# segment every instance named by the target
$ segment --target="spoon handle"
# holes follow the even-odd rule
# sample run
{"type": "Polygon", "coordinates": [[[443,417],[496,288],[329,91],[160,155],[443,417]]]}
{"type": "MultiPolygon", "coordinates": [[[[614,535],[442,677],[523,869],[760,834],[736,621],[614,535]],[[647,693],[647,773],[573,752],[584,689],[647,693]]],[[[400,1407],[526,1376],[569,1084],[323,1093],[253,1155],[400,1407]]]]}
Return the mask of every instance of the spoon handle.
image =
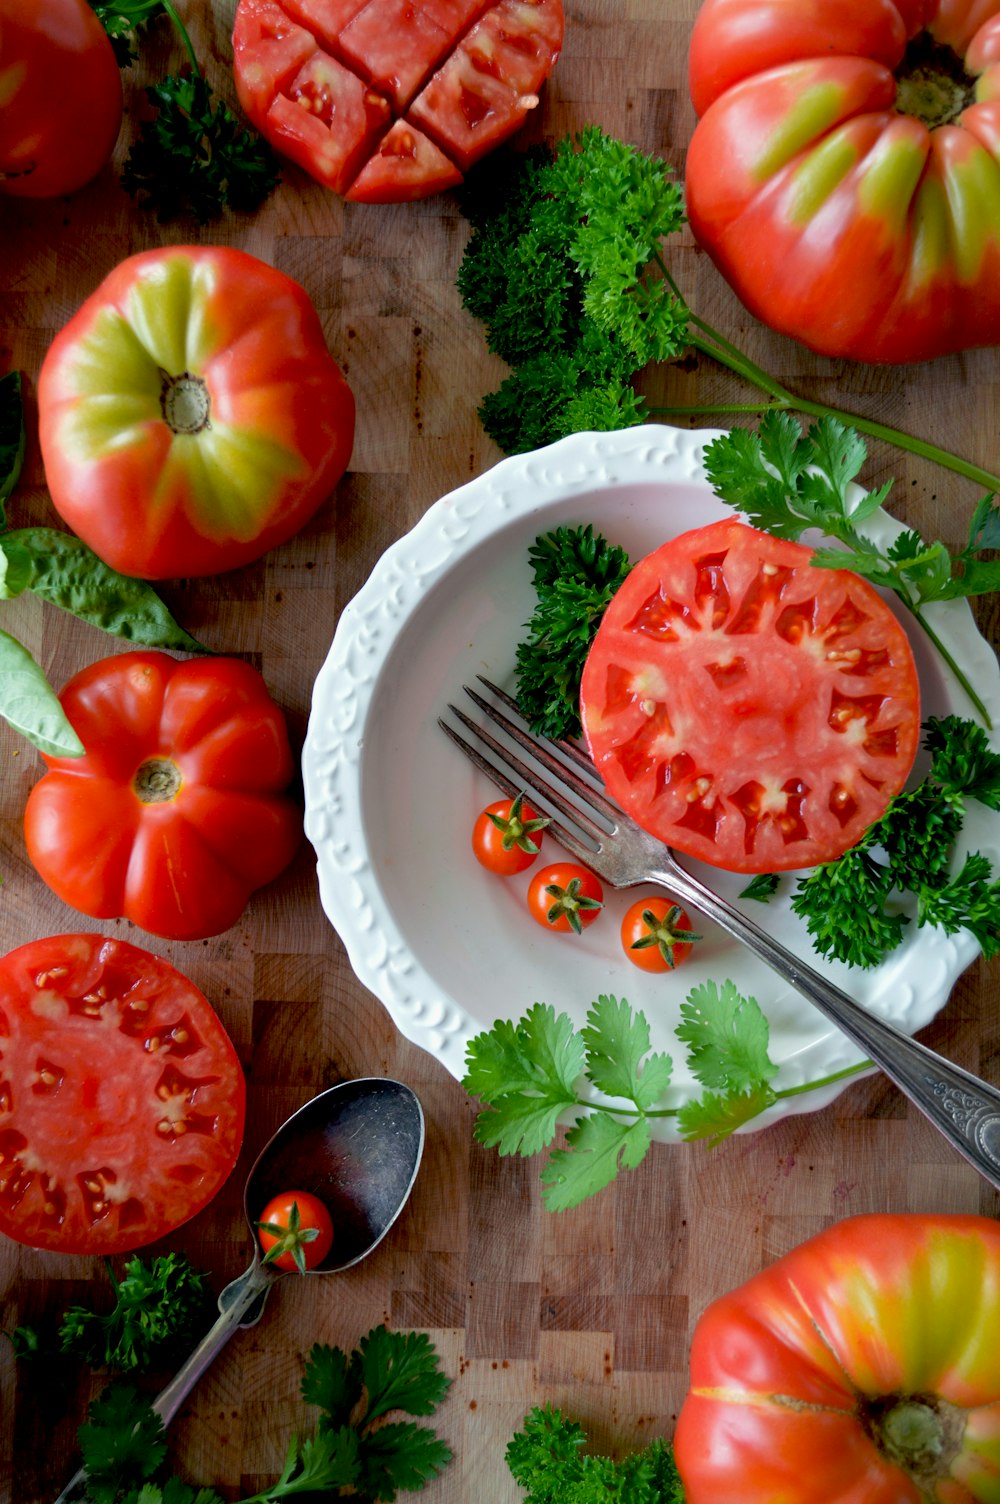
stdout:
{"type": "MultiPolygon", "coordinates": [[[[259,1318],[271,1286],[277,1276],[269,1267],[256,1260],[247,1270],[223,1289],[219,1297],[220,1315],[175,1375],[154,1400],[153,1408],[166,1427],[174,1417],[187,1396],[237,1329],[244,1325],[253,1325],[259,1318]]],[[[54,1504],[82,1504],[87,1499],[85,1470],[81,1467],[58,1496],[54,1504]]]]}

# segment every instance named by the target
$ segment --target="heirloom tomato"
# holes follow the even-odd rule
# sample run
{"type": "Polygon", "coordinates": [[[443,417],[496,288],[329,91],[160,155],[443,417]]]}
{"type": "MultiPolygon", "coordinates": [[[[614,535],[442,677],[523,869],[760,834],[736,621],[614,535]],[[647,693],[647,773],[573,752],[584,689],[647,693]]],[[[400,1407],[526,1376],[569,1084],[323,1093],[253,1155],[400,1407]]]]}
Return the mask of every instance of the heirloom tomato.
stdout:
{"type": "Polygon", "coordinates": [[[731,0],[706,0],[696,18],[689,58],[690,90],[700,119],[690,143],[686,166],[688,216],[694,233],[751,313],[823,354],[880,362],[910,362],[1000,340],[1000,0],[731,0]]]}
{"type": "Polygon", "coordinates": [[[110,41],[87,0],[0,0],[0,191],[16,196],[45,198],[71,193],[91,181],[110,157],[116,143],[123,112],[123,97],[119,70],[110,41]]]}
{"type": "Polygon", "coordinates": [[[329,496],[349,463],[356,406],[344,377],[328,351],[318,315],[304,289],[281,272],[241,250],[207,245],[167,247],[131,256],[114,269],[57,335],[43,361],[38,384],[40,439],[47,484],[58,513],[108,565],[127,575],[156,579],[209,574],[242,566],[293,535],[329,496]]]}
{"type": "Polygon", "coordinates": [[[117,1254],[153,1242],[196,1214],[211,1200],[233,1169],[241,1146],[245,1112],[245,1081],[235,1050],[217,1015],[199,989],[167,962],[129,943],[92,934],[64,934],[30,942],[0,958],[0,1231],[29,1246],[77,1254],[117,1254]]]}
{"type": "Polygon", "coordinates": [[[82,758],[44,756],[49,770],[30,792],[25,811],[25,835],[29,860],[52,890],[73,908],[97,918],[125,917],[153,934],[173,940],[200,939],[220,933],[237,922],[253,891],[274,879],[292,859],[300,843],[302,813],[287,791],[296,770],[284,718],[255,668],[236,659],[177,660],[157,651],[123,653],[90,665],[70,681],[59,698],[85,749],[82,758]]]}
{"type": "Polygon", "coordinates": [[[331,1216],[325,1204],[315,1195],[306,1191],[292,1190],[271,1198],[257,1223],[258,1235],[265,1262],[285,1271],[304,1273],[322,1263],[333,1244],[334,1232],[331,1216]]]}
{"type": "Polygon", "coordinates": [[[257,128],[274,146],[326,186],[354,201],[390,202],[420,199],[457,185],[472,164],[516,130],[538,102],[538,92],[560,55],[564,26],[563,0],[377,0],[238,0],[233,37],[235,79],[240,103],[257,128]]]}
{"type": "Polygon", "coordinates": [[[847,1219],[822,1232],[708,1307],[695,1328],[690,1361],[690,1387],[675,1434],[675,1458],[689,1504],[971,1504],[995,1504],[1000,1497],[1000,1224],[974,1215],[875,1214],[847,1219]]]}
{"type": "Polygon", "coordinates": [[[581,686],[581,719],[594,761],[611,794],[641,826],[669,845],[729,871],[758,872],[805,867],[832,860],[856,842],[904,785],[919,746],[919,681],[908,638],[889,606],[870,585],[852,572],[813,567],[809,548],[727,519],[680,535],[635,564],[603,615],[586,661],[581,686]]]}

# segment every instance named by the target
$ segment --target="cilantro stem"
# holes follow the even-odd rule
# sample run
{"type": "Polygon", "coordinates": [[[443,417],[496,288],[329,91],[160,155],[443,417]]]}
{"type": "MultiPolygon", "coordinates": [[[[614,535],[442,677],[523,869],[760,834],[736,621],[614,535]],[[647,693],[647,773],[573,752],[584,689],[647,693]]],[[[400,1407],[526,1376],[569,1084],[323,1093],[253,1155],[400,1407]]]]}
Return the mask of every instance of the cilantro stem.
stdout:
{"type": "MultiPolygon", "coordinates": [[[[950,669],[988,730],[993,730],[993,722],[987,708],[967,677],[964,671],[928,621],[917,607],[909,606],[910,612],[950,669]]],[[[905,596],[900,592],[896,592],[905,604],[905,596]]]]}
{"type": "Polygon", "coordinates": [[[866,1071],[872,1068],[873,1062],[866,1059],[855,1065],[849,1066],[814,1081],[803,1083],[797,1086],[775,1090],[775,1098],[780,1099],[786,1099],[822,1088],[866,1071]]]}
{"type": "MultiPolygon", "coordinates": [[[[870,1070],[874,1064],[871,1060],[865,1059],[860,1062],[814,1080],[794,1086],[774,1090],[775,1100],[786,1099],[809,1093],[870,1070]]],[[[576,1098],[574,1103],[566,1105],[609,1114],[636,1117],[640,1116],[651,1119],[677,1117],[680,1108],[645,1109],[639,1113],[634,1105],[622,1107],[576,1098]]]]}

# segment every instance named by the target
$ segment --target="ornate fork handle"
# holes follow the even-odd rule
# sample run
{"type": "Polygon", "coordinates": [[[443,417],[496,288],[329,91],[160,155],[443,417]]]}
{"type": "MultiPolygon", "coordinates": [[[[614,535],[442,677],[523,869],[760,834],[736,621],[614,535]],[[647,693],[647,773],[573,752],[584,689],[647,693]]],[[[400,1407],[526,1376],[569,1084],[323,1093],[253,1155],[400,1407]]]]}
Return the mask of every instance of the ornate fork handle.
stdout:
{"type": "Polygon", "coordinates": [[[679,898],[691,904],[748,947],[838,1026],[904,1093],[951,1143],[994,1187],[1000,1188],[1000,1091],[948,1061],[868,1010],[786,949],[718,895],[672,861],[662,866],[653,862],[648,873],[650,880],[664,884],[679,898]]]}

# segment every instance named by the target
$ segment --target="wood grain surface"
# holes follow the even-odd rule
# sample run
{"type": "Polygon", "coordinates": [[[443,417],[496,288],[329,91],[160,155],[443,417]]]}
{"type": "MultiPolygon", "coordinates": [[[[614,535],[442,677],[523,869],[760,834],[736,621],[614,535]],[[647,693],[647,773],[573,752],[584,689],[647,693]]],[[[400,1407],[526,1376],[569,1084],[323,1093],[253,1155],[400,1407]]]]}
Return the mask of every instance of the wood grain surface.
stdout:
{"type": "MultiPolygon", "coordinates": [[[[42,766],[28,745],[0,726],[0,941],[4,950],[45,934],[96,929],[143,944],[170,959],[209,995],[232,1035],[248,1075],[250,1112],[242,1161],[216,1202],[163,1246],[183,1248],[220,1288],[247,1265],[250,1244],[241,1209],[244,1172],[276,1124],[319,1089],[346,1076],[387,1073],[413,1084],[427,1113],[428,1147],[413,1198],[387,1240],[363,1266],[330,1280],[283,1281],[258,1327],[238,1336],[191,1397],[170,1435],[179,1471],[235,1499],[277,1475],[290,1434],[306,1422],[298,1393],[302,1356],[316,1339],[350,1347],[375,1322],[428,1331],[454,1384],[436,1423],[457,1454],[451,1468],[422,1494],[428,1504],[513,1504],[520,1496],[503,1463],[506,1442],[532,1403],[550,1400],[587,1424],[598,1447],[619,1452],[672,1428],[684,1392],[689,1332],[704,1304],[830,1221],[859,1212],[895,1210],[1000,1212],[998,1198],[883,1078],[861,1079],[828,1108],[707,1149],[655,1147],[641,1167],[577,1211],[554,1217],[540,1205],[537,1163],[502,1159],[472,1143],[473,1106],[440,1064],[399,1037],[381,1004],[359,984],[320,905],[310,846],[221,938],[189,945],[159,942],[123,921],[97,926],[57,901],[27,863],[22,833],[23,803],[42,766]]],[[[202,230],[190,220],[161,225],[122,192],[116,172],[146,110],[142,86],[184,62],[166,23],[149,34],[142,63],[126,74],[126,115],[114,164],[73,198],[42,203],[0,199],[0,365],[25,371],[30,448],[10,523],[59,525],[46,493],[35,424],[35,380],[49,340],[101,278],[128,253],[192,239],[237,245],[287,271],[308,289],[359,405],[352,466],[333,497],[299,536],[254,566],[209,580],[171,582],[162,590],[181,622],[208,645],[256,664],[302,743],[312,687],[340,613],[387,546],[411,527],[434,500],[501,458],[477,422],[476,402],[503,374],[454,288],[467,228],[452,197],[392,207],[348,206],[289,166],[280,189],[254,216],[231,215],[202,230]]],[[[555,138],[592,121],[682,166],[694,119],[685,88],[685,51],[697,0],[567,0],[566,47],[525,139],[555,138]]],[[[1000,462],[997,351],[988,349],[906,369],[876,369],[818,357],[753,323],[688,237],[671,249],[673,271],[698,311],[796,390],[925,435],[995,470],[1000,462]]],[[[9,1343],[0,1342],[0,1504],[52,1499],[76,1466],[75,1434],[91,1384],[63,1398],[15,1367],[9,1343]]],[[[40,1253],[4,1241],[0,1247],[0,1324],[6,1329],[108,1288],[100,1260],[40,1253]]],[[[912,524],[960,547],[978,489],[939,470],[872,443],[868,482],[896,476],[893,509],[912,524]]],[[[925,1040],[975,1072],[1000,1080],[1000,995],[996,971],[978,963],[965,974],[925,1040]]],[[[122,645],[31,597],[2,603],[3,625],[32,649],[54,684],[122,645]]],[[[231,2],[187,0],[181,6],[212,85],[231,102],[231,2]]],[[[726,374],[689,361],[647,379],[651,395],[679,403],[749,399],[726,374]]],[[[997,627],[993,602],[978,612],[987,635],[997,627]]]]}

